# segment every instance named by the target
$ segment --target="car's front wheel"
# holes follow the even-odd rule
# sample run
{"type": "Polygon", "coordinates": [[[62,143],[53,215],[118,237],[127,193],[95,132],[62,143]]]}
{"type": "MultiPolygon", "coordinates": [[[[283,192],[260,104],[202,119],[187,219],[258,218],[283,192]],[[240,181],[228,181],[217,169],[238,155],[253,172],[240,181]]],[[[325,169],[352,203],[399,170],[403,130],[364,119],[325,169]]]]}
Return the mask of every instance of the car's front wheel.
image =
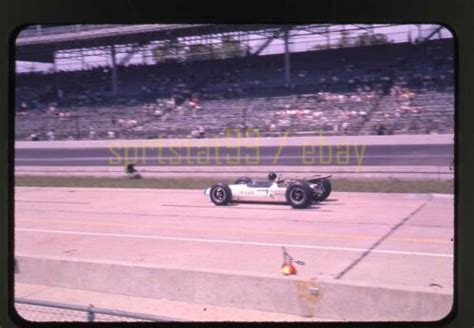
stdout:
{"type": "Polygon", "coordinates": [[[210,190],[210,198],[212,202],[216,205],[220,206],[222,205],[226,205],[231,202],[232,198],[232,194],[231,190],[229,186],[223,183],[219,183],[217,184],[212,186],[210,190]]]}
{"type": "Polygon", "coordinates": [[[307,182],[296,182],[289,186],[286,191],[286,199],[289,204],[294,208],[306,208],[310,206],[312,202],[313,195],[313,191],[310,186],[307,182]]]}

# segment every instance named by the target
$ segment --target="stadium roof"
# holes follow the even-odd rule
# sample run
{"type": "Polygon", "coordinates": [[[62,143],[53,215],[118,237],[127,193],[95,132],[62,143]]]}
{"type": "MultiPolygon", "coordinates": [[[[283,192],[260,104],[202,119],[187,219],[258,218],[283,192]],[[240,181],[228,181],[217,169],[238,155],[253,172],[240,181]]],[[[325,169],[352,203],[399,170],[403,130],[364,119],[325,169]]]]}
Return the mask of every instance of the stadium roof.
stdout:
{"type": "Polygon", "coordinates": [[[234,32],[241,31],[252,31],[275,28],[278,25],[239,25],[191,24],[138,24],[134,25],[71,25],[47,27],[37,26],[32,26],[27,28],[20,32],[16,40],[17,52],[17,60],[45,62],[53,62],[54,54],[55,51],[68,49],[104,46],[115,44],[140,43],[145,43],[150,41],[168,39],[171,37],[177,37],[234,32]]]}
{"type": "MultiPolygon", "coordinates": [[[[59,51],[68,51],[72,49],[80,49],[95,48],[108,49],[112,45],[132,45],[138,49],[150,43],[150,42],[183,38],[200,40],[205,42],[212,38],[220,37],[224,35],[239,36],[253,34],[258,34],[263,41],[254,54],[258,54],[281,34],[282,30],[288,27],[293,30],[326,39],[329,43],[330,36],[346,31],[360,31],[374,34],[374,30],[388,28],[393,30],[395,34],[400,33],[396,31],[398,24],[347,24],[343,25],[323,24],[290,25],[274,24],[242,24],[238,25],[228,24],[112,24],[90,25],[36,25],[27,27],[20,32],[16,40],[16,61],[55,63],[55,53],[59,51]]],[[[443,27],[434,25],[435,29],[430,31],[426,39],[430,38],[438,32],[443,27]]]]}
{"type": "Polygon", "coordinates": [[[195,29],[198,27],[209,26],[210,24],[142,24],[138,25],[71,25],[67,26],[39,28],[37,29],[29,28],[22,31],[19,35],[16,41],[17,46],[37,45],[41,44],[62,43],[68,43],[74,41],[84,41],[98,39],[108,39],[116,37],[137,36],[137,35],[160,32],[167,32],[171,31],[175,32],[191,28],[195,29]]]}

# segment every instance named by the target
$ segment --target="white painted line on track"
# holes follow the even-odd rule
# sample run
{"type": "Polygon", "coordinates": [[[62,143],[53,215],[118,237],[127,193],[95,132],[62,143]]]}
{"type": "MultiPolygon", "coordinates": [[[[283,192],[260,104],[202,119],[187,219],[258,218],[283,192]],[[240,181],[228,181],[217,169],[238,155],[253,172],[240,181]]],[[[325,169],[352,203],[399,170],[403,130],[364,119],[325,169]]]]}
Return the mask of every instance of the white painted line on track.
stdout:
{"type": "Polygon", "coordinates": [[[371,250],[363,248],[355,248],[337,247],[313,245],[297,244],[269,243],[232,240],[211,239],[176,237],[171,237],[147,235],[126,234],[112,233],[90,232],[59,230],[36,229],[22,228],[15,228],[17,231],[62,234],[90,236],[115,237],[124,238],[150,239],[163,240],[180,241],[199,242],[212,243],[231,244],[256,246],[279,247],[283,246],[287,247],[324,250],[355,252],[365,252],[385,254],[406,255],[441,257],[453,258],[453,254],[419,252],[403,251],[383,250],[377,249],[371,250]]]}

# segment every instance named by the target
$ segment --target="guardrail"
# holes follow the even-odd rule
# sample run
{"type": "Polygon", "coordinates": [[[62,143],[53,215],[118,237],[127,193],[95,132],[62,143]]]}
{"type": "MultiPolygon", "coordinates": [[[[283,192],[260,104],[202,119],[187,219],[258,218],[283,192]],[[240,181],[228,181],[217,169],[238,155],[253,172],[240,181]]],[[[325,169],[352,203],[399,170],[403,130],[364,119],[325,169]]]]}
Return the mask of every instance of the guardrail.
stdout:
{"type": "Polygon", "coordinates": [[[60,321],[71,322],[79,321],[94,322],[117,322],[121,321],[130,322],[166,322],[187,321],[182,319],[136,313],[125,311],[108,309],[95,307],[94,305],[85,306],[68,304],[39,300],[20,298],[15,298],[15,306],[16,310],[20,316],[29,321],[35,321],[56,322],[60,321]]]}

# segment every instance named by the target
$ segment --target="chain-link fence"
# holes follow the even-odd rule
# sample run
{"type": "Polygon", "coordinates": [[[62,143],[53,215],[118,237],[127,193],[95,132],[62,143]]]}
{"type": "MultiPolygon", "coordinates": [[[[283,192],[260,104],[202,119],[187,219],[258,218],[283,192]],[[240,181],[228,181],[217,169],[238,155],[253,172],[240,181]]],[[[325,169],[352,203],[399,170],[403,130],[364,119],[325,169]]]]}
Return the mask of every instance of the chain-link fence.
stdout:
{"type": "Polygon", "coordinates": [[[100,308],[95,307],[92,305],[87,306],[73,305],[46,301],[17,298],[15,301],[15,308],[19,315],[26,320],[39,322],[145,322],[162,321],[185,321],[181,319],[160,316],[148,315],[123,311],[100,308]]]}

